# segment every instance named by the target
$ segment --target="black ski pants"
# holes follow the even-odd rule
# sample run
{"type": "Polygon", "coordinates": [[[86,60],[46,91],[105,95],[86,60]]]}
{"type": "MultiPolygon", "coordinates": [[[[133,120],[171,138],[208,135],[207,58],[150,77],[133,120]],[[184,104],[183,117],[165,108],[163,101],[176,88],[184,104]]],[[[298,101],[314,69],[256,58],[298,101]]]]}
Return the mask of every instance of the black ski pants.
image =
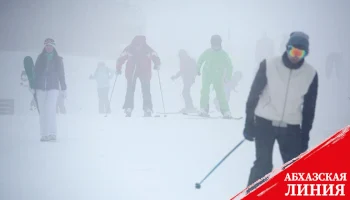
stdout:
{"type": "MultiPolygon", "coordinates": [[[[145,78],[139,78],[139,79],[141,83],[141,87],[143,98],[143,108],[145,112],[148,109],[153,110],[152,98],[150,90],[150,80],[145,78]]],[[[138,77],[133,78],[135,79],[129,78],[131,79],[127,79],[127,89],[125,97],[125,101],[124,104],[123,109],[129,109],[127,108],[134,109],[134,94],[136,86],[136,82],[138,78],[138,77]]]]}
{"type": "MultiPolygon", "coordinates": [[[[276,122],[276,123],[266,119],[256,116],[256,121],[255,128],[256,136],[255,141],[256,159],[252,168],[250,174],[248,182],[248,186],[249,186],[265,176],[267,174],[271,172],[273,167],[273,149],[275,141],[277,141],[279,145],[279,150],[284,164],[296,157],[301,153],[302,147],[302,143],[301,130],[300,125],[293,125],[283,124],[276,122]]],[[[252,190],[268,179],[263,179],[255,184],[253,187],[248,190],[248,192],[252,190]]]]}

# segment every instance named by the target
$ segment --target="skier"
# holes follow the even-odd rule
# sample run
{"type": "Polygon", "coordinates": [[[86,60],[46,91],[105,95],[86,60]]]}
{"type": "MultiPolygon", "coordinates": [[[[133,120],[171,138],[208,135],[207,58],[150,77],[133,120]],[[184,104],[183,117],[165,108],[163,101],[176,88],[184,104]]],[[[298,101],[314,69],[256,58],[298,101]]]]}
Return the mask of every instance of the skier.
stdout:
{"type": "MultiPolygon", "coordinates": [[[[277,139],[283,162],[286,163],[308,149],[309,134],[313,124],[318,90],[318,76],[317,72],[305,59],[309,51],[309,36],[302,32],[294,32],[290,34],[289,42],[286,45],[286,50],[283,55],[269,59],[264,59],[261,63],[252,85],[246,105],[246,118],[245,127],[243,132],[246,140],[255,141],[256,153],[256,159],[250,173],[248,182],[248,186],[262,178],[272,170],[272,157],[274,143],[277,139]]],[[[258,183],[249,189],[249,192],[261,184],[264,180],[258,183]]]]}
{"type": "Polygon", "coordinates": [[[256,50],[255,54],[256,62],[259,63],[261,62],[261,60],[273,57],[274,55],[274,43],[272,39],[267,36],[266,32],[265,32],[260,40],[257,41],[256,46],[256,50]]]}
{"type": "Polygon", "coordinates": [[[188,54],[185,50],[181,49],[179,52],[180,66],[180,70],[177,72],[178,73],[170,78],[174,81],[181,76],[183,83],[183,89],[182,93],[184,100],[185,104],[185,108],[184,108],[179,112],[183,113],[198,112],[196,108],[193,105],[193,103],[190,91],[191,91],[191,87],[193,86],[197,74],[196,69],[196,61],[188,55],[188,54]]]}
{"type": "Polygon", "coordinates": [[[108,68],[104,62],[99,62],[97,67],[93,75],[90,75],[89,79],[92,80],[96,80],[97,86],[97,90],[99,102],[99,113],[102,114],[111,113],[110,103],[108,98],[109,92],[110,83],[109,82],[111,78],[112,78],[114,73],[108,68]]]}
{"type": "Polygon", "coordinates": [[[118,58],[116,67],[118,76],[122,73],[122,66],[127,60],[125,72],[125,76],[127,80],[127,89],[125,98],[125,102],[123,108],[127,117],[130,117],[134,107],[134,94],[136,83],[137,78],[140,79],[143,96],[143,108],[145,117],[151,117],[153,111],[153,107],[150,90],[150,82],[152,74],[151,70],[152,66],[152,60],[154,64],[153,70],[159,70],[160,64],[160,60],[157,54],[146,42],[146,37],[142,35],[137,35],[139,36],[135,36],[130,45],[125,48],[119,58],[118,58]]]}
{"type": "MultiPolygon", "coordinates": [[[[26,88],[28,88],[28,89],[32,95],[34,95],[33,94],[29,85],[29,81],[27,75],[25,71],[22,71],[21,76],[21,81],[20,85],[26,88]]],[[[36,106],[35,100],[34,96],[33,96],[31,102],[30,103],[30,110],[32,110],[32,111],[37,109],[36,106]]]]}
{"type": "Polygon", "coordinates": [[[344,67],[344,62],[343,53],[341,52],[332,52],[327,56],[325,70],[327,79],[330,79],[332,74],[333,70],[335,70],[337,80],[341,80],[346,73],[343,73],[346,71],[342,69],[346,67],[344,67]]]}
{"type": "MultiPolygon", "coordinates": [[[[234,72],[231,80],[224,84],[226,97],[226,98],[229,103],[231,94],[232,91],[237,92],[236,89],[236,88],[238,85],[238,84],[242,78],[242,73],[239,71],[235,71],[237,72],[234,72]]],[[[220,107],[219,102],[217,96],[214,100],[214,104],[218,112],[219,110],[220,112],[220,107]]]]}
{"type": "Polygon", "coordinates": [[[63,62],[63,58],[59,56],[55,48],[55,40],[49,38],[44,41],[45,46],[42,52],[38,57],[35,63],[34,76],[34,88],[36,92],[40,113],[40,123],[41,141],[55,141],[57,132],[56,119],[56,111],[57,99],[59,94],[59,90],[61,87],[61,91],[64,98],[66,98],[66,91],[67,87],[66,85],[64,67],[63,62]]]}
{"type": "Polygon", "coordinates": [[[220,110],[224,118],[232,118],[229,106],[226,97],[224,89],[224,83],[230,81],[232,77],[232,72],[233,68],[231,60],[229,56],[222,48],[222,41],[221,36],[217,35],[213,35],[211,38],[211,47],[202,53],[199,58],[197,63],[197,67],[198,75],[201,75],[201,68],[204,63],[203,69],[202,84],[200,104],[200,116],[209,117],[209,104],[210,88],[212,84],[214,88],[220,105],[220,110]]]}

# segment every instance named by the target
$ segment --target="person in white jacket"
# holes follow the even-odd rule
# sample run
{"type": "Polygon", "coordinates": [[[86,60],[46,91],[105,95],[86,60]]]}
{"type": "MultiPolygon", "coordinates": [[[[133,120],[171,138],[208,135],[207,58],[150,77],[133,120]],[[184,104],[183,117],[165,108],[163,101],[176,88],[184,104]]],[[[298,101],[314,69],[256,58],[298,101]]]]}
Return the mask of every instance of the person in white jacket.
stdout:
{"type": "Polygon", "coordinates": [[[109,94],[110,84],[110,79],[112,79],[114,74],[111,69],[108,68],[104,62],[99,62],[97,67],[93,75],[90,75],[89,79],[92,80],[96,80],[97,86],[97,90],[99,102],[99,113],[102,114],[111,113],[110,103],[108,98],[109,94]]]}
{"type": "Polygon", "coordinates": [[[48,141],[55,141],[57,132],[56,117],[56,111],[57,99],[61,88],[61,93],[66,99],[66,91],[67,87],[66,85],[64,67],[63,62],[63,58],[59,56],[55,48],[55,40],[49,38],[44,41],[45,47],[42,52],[38,57],[35,63],[33,83],[33,88],[37,96],[38,104],[40,115],[40,123],[41,141],[45,142],[48,141]]]}

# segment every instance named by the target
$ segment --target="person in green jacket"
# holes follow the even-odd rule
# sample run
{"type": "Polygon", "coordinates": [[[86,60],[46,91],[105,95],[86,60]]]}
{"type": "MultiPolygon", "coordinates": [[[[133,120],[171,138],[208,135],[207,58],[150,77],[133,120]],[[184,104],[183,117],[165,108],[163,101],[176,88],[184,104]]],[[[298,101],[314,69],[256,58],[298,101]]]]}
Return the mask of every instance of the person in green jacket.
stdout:
{"type": "Polygon", "coordinates": [[[202,75],[202,85],[200,103],[200,115],[204,117],[209,117],[209,104],[210,88],[212,84],[213,86],[220,106],[220,110],[224,118],[232,118],[229,107],[224,88],[224,83],[231,80],[233,68],[231,60],[227,52],[222,49],[222,41],[221,36],[217,35],[213,35],[211,38],[211,47],[202,53],[199,58],[197,63],[197,67],[198,75],[201,75],[201,70],[203,66],[202,75]]]}

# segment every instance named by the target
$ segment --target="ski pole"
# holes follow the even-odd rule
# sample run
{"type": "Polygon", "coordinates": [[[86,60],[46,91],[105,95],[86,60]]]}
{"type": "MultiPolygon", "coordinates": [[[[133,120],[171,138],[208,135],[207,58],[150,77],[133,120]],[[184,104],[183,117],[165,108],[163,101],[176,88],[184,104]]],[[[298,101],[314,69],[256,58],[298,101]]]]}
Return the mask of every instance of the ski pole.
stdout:
{"type": "MultiPolygon", "coordinates": [[[[112,97],[113,95],[114,90],[115,86],[118,76],[117,74],[113,85],[113,86],[111,94],[109,101],[109,105],[110,107],[112,97]]],[[[108,110],[107,109],[105,116],[106,118],[108,114],[108,110]]]]}
{"type": "Polygon", "coordinates": [[[200,182],[195,184],[195,188],[198,189],[202,188],[201,187],[201,184],[217,169],[229,155],[237,149],[245,140],[244,138],[243,140],[238,143],[223,159],[207,174],[200,182]]]}
{"type": "Polygon", "coordinates": [[[168,116],[164,113],[167,113],[165,112],[165,108],[163,94],[161,83],[160,78],[159,69],[158,72],[158,77],[160,89],[162,101],[163,107],[164,117],[168,116]]]}

